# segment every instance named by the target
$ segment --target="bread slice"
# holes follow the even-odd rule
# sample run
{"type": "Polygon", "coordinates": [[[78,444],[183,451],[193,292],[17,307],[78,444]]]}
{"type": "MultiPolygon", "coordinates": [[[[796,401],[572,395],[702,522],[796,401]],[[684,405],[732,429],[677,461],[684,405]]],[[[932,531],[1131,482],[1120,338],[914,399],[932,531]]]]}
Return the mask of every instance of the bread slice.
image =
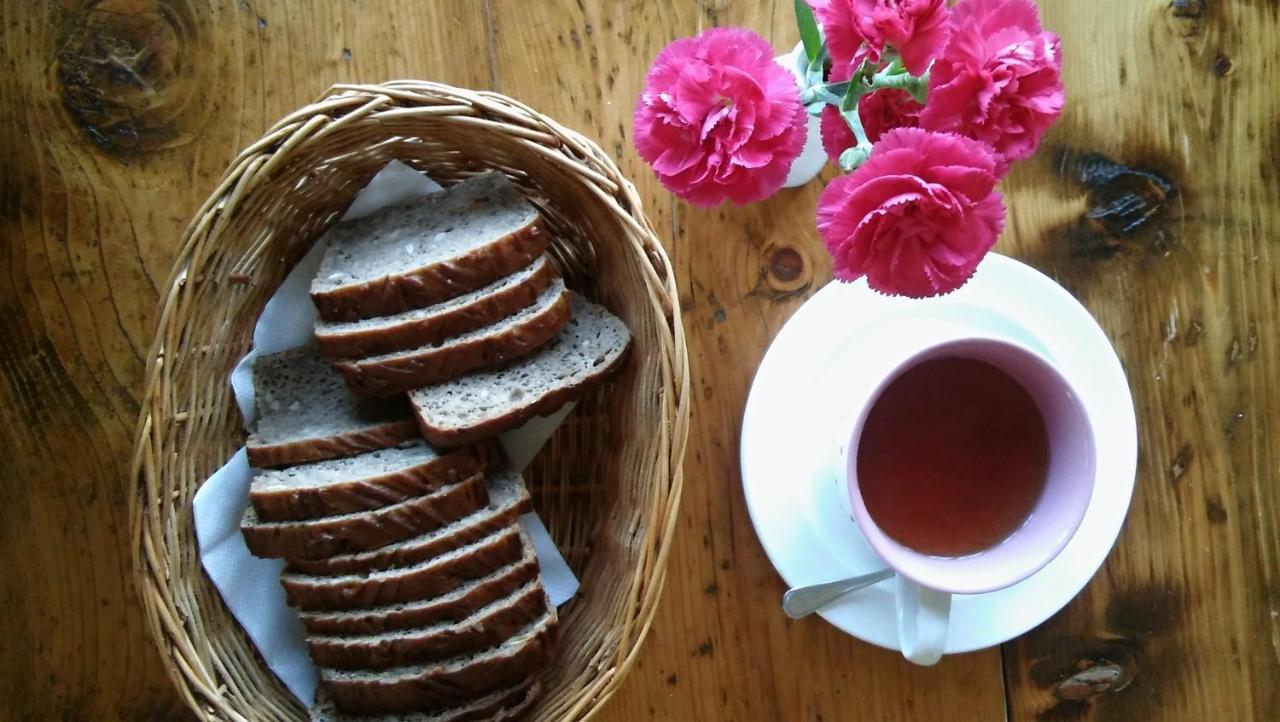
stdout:
{"type": "Polygon", "coordinates": [[[484,472],[491,452],[488,445],[467,447],[448,453],[439,453],[421,439],[402,443],[394,447],[367,452],[352,457],[307,463],[282,469],[260,470],[252,480],[249,495],[258,519],[266,521],[302,520],[376,509],[429,493],[444,486],[484,472]]]}
{"type": "Polygon", "coordinates": [[[241,524],[241,529],[250,552],[260,557],[280,557],[317,558],[378,548],[444,526],[485,506],[489,502],[482,474],[477,474],[465,480],[444,486],[433,492],[381,508],[302,521],[271,522],[259,520],[252,506],[247,508],[241,524]]]}
{"type": "Polygon", "coordinates": [[[518,632],[546,612],[549,603],[541,582],[535,579],[508,596],[494,601],[463,620],[418,628],[355,636],[313,635],[306,639],[312,660],[319,666],[337,669],[378,669],[443,660],[461,654],[480,651],[498,645],[518,632]]]}
{"type": "Polygon", "coordinates": [[[487,285],[532,263],[546,250],[548,239],[539,213],[504,175],[491,171],[426,197],[388,208],[376,214],[335,226],[327,234],[328,245],[309,293],[321,317],[330,321],[347,321],[390,315],[435,304],[487,285]]]}
{"type": "Polygon", "coordinates": [[[517,526],[512,526],[483,539],[412,566],[370,573],[335,576],[309,575],[286,571],[280,577],[289,604],[305,611],[327,611],[365,608],[426,599],[447,594],[470,580],[485,576],[520,559],[525,549],[517,526]]]}
{"type": "Polygon", "coordinates": [[[499,365],[531,353],[551,340],[570,320],[570,296],[561,279],[556,279],[538,298],[534,304],[495,324],[444,341],[439,344],[365,358],[339,361],[335,364],[352,390],[360,397],[387,396],[452,379],[474,370],[499,365]]]}
{"type": "Polygon", "coordinates": [[[449,338],[494,324],[532,304],[559,275],[547,256],[542,256],[526,267],[477,290],[430,306],[393,315],[348,322],[316,321],[315,338],[322,354],[332,359],[359,358],[437,344],[449,338]]]}
{"type": "Polygon", "coordinates": [[[511,594],[524,585],[537,579],[540,571],[536,554],[531,544],[526,544],[524,554],[517,562],[503,567],[489,575],[468,581],[445,595],[418,601],[357,610],[321,612],[302,612],[300,616],[308,633],[315,635],[364,635],[460,621],[488,604],[511,594]]]}
{"type": "Polygon", "coordinates": [[[333,575],[356,574],[415,564],[484,538],[499,530],[515,524],[519,516],[532,510],[531,500],[519,473],[506,468],[489,470],[486,480],[489,504],[475,513],[440,528],[425,532],[412,538],[368,551],[317,559],[291,559],[288,568],[293,571],[316,575],[333,575]]]}
{"type": "MultiPolygon", "coordinates": [[[[535,681],[531,687],[527,690],[522,700],[511,706],[503,708],[493,718],[491,722],[510,722],[524,718],[531,710],[539,697],[542,688],[540,682],[535,681]]],[[[405,722],[421,722],[410,718],[405,722]]]]}
{"type": "Polygon", "coordinates": [[[443,662],[399,667],[383,670],[343,670],[321,669],[321,681],[335,703],[342,709],[367,714],[385,714],[452,705],[522,682],[548,662],[557,640],[558,625],[555,610],[550,608],[543,616],[500,645],[479,653],[460,656],[443,662]]]}
{"type": "Polygon", "coordinates": [[[623,322],[602,307],[573,294],[571,321],[552,341],[537,351],[503,368],[475,372],[451,381],[415,390],[408,395],[423,433],[431,443],[446,448],[464,445],[518,426],[534,416],[548,414],[581,395],[590,387],[620,368],[630,344],[630,334],[623,322]]]}
{"type": "Polygon", "coordinates": [[[273,467],[343,457],[370,450],[389,447],[420,436],[407,403],[402,399],[357,400],[346,387],[341,376],[313,345],[259,357],[254,364],[253,373],[258,417],[250,424],[246,447],[250,466],[273,467]]]}
{"type": "Polygon", "coordinates": [[[483,720],[490,722],[503,722],[516,719],[528,710],[541,692],[541,684],[533,678],[488,694],[473,701],[441,711],[425,711],[373,716],[346,713],[338,710],[322,685],[316,690],[316,703],[310,711],[312,722],[477,722],[483,720]]]}

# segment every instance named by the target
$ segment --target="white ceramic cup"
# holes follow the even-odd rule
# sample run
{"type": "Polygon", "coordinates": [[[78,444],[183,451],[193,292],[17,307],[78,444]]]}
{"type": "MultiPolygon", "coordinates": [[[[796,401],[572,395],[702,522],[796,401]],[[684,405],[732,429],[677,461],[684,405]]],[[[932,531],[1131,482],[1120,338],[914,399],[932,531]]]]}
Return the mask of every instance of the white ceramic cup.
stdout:
{"type": "Polygon", "coordinates": [[[907,317],[859,348],[860,366],[873,369],[850,393],[839,398],[833,424],[835,453],[831,463],[839,497],[870,547],[896,573],[896,597],[899,644],[904,657],[919,665],[937,663],[946,649],[952,595],[984,593],[1008,587],[1034,574],[1062,551],[1081,523],[1092,495],[1096,465],[1095,441],[1088,414],[1067,378],[1017,330],[997,323],[978,327],[907,317]],[[866,418],[883,390],[904,371],[924,361],[947,357],[977,359],[990,363],[1011,376],[1031,394],[1043,416],[1049,441],[1049,467],[1044,491],[1028,518],[1009,537],[992,547],[968,556],[942,557],[916,551],[887,536],[869,514],[859,491],[857,472],[858,444],[866,418]]]}

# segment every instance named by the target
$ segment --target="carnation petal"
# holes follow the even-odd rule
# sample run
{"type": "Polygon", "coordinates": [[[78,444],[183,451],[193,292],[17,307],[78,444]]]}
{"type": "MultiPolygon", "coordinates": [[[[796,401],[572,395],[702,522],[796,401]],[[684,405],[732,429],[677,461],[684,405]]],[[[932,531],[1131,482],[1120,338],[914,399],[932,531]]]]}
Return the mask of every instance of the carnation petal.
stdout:
{"type": "Polygon", "coordinates": [[[772,61],[773,50],[765,39],[745,29],[715,28],[695,37],[677,40],[660,53],[649,73],[634,114],[634,143],[641,157],[651,164],[660,181],[674,194],[697,205],[714,206],[726,199],[741,203],[763,199],[783,184],[792,161],[799,155],[805,140],[806,116],[793,75],[772,61]]]}

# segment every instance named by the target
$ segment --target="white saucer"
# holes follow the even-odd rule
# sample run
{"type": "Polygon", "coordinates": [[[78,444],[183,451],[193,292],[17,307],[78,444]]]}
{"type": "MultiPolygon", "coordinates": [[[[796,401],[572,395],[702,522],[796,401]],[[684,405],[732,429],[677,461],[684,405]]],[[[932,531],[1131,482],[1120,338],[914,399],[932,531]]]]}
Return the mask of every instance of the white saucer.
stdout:
{"type": "MultiPolygon", "coordinates": [[[[1084,307],[1045,275],[1013,259],[990,253],[968,284],[949,296],[923,301],[880,296],[864,283],[829,283],[802,306],[780,331],[759,367],[744,411],[740,458],[745,500],[765,552],[788,586],[816,583],[877,570],[883,567],[843,508],[830,472],[829,429],[831,384],[858,377],[856,343],[896,317],[924,314],[954,322],[1012,327],[1052,360],[1074,385],[1092,419],[1098,456],[1095,489],[1083,522],[1063,552],[1038,573],[1011,587],[991,593],[955,596],[946,653],[960,653],[998,645],[1042,623],[1077,595],[1103,562],[1122,527],[1134,485],[1137,457],[1136,418],[1124,371],[1108,339],[1084,307]],[[842,359],[837,374],[830,367],[835,357],[842,359]]],[[[866,642],[898,651],[893,584],[890,580],[846,596],[819,613],[834,626],[866,642]]]]}

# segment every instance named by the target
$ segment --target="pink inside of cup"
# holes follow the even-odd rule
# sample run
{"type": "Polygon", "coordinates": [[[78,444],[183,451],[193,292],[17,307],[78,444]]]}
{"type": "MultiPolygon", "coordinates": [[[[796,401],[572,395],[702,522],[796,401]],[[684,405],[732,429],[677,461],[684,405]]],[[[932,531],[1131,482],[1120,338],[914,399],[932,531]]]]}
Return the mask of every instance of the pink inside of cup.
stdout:
{"type": "Polygon", "coordinates": [[[1096,469],[1095,438],[1085,409],[1067,381],[1049,362],[1030,350],[1008,341],[989,339],[967,339],[943,343],[912,356],[881,382],[856,419],[848,448],[847,465],[848,490],[855,519],[871,548],[899,573],[929,588],[960,594],[988,592],[1012,585],[1035,573],[1063,550],[1083,519],[1092,494],[1096,469]],[[1049,441],[1049,467],[1044,491],[1027,520],[1002,543],[963,558],[934,556],[912,550],[886,535],[869,514],[858,490],[857,473],[858,444],[867,415],[882,391],[902,372],[922,362],[943,357],[973,358],[987,362],[1006,372],[1029,392],[1043,416],[1049,441]]]}

